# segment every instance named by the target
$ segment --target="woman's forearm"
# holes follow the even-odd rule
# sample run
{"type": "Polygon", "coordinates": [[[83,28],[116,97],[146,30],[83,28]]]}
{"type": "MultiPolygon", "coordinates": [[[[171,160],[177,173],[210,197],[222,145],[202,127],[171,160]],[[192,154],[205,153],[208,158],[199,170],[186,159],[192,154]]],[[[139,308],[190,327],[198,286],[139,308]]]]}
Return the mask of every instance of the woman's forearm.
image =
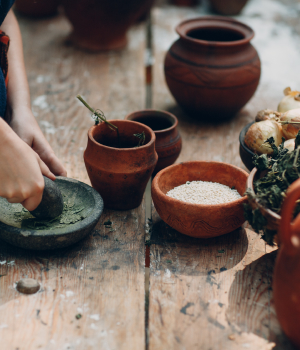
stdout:
{"type": "Polygon", "coordinates": [[[21,106],[26,107],[30,109],[30,96],[29,89],[23,56],[23,52],[22,41],[21,35],[18,23],[14,14],[12,10],[10,10],[3,23],[1,28],[10,38],[10,44],[8,52],[8,59],[9,63],[8,67],[8,74],[9,78],[7,92],[7,104],[9,109],[15,109],[21,106]]]}

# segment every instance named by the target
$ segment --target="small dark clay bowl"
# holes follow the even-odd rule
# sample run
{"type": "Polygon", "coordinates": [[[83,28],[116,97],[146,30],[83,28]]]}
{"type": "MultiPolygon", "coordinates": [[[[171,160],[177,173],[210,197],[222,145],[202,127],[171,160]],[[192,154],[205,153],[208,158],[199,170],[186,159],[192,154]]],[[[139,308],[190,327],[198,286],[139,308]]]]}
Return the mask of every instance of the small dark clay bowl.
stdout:
{"type": "Polygon", "coordinates": [[[158,173],[152,183],[152,198],[156,209],[163,221],[181,233],[190,236],[198,238],[210,238],[222,235],[233,231],[239,227],[245,222],[244,215],[243,204],[247,202],[247,198],[244,194],[248,175],[245,171],[235,166],[225,163],[220,162],[192,161],[169,166],[158,173]],[[216,182],[229,186],[230,188],[235,187],[243,198],[227,203],[214,205],[202,204],[193,204],[174,199],[166,195],[168,191],[189,181],[200,181],[198,180],[216,182]]]}
{"type": "Polygon", "coordinates": [[[251,151],[245,143],[244,141],[245,137],[246,134],[251,125],[255,123],[256,122],[252,122],[248,124],[241,130],[239,137],[240,146],[239,149],[240,157],[242,161],[248,170],[251,171],[254,167],[252,160],[254,156],[255,153],[251,151]]]}
{"type": "Polygon", "coordinates": [[[0,238],[11,244],[22,248],[34,250],[47,250],[61,248],[74,244],[85,237],[96,225],[103,211],[103,201],[98,192],[88,185],[74,179],[62,177],[57,177],[55,182],[58,186],[62,194],[78,205],[81,204],[84,208],[82,212],[87,216],[82,221],[60,228],[52,228],[48,230],[42,230],[24,229],[6,224],[9,222],[9,214],[13,208],[17,208],[17,212],[22,209],[22,204],[10,204],[5,199],[0,197],[0,218],[7,223],[0,222],[0,238]],[[5,221],[4,217],[8,218],[5,221]]]}

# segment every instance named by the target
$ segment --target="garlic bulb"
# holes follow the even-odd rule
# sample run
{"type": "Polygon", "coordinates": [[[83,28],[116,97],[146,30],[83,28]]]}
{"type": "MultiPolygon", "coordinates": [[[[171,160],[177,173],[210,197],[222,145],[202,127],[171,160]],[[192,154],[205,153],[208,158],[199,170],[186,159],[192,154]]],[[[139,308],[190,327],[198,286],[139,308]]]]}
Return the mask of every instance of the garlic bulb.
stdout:
{"type": "Polygon", "coordinates": [[[300,129],[300,108],[297,109],[295,109],[288,111],[281,116],[279,121],[282,125],[282,129],[283,135],[287,141],[288,140],[296,137],[297,134],[300,129]],[[293,125],[292,122],[297,122],[293,125]],[[283,123],[286,122],[290,122],[286,124],[283,123]]]}
{"type": "Polygon", "coordinates": [[[255,118],[256,123],[257,122],[265,120],[275,120],[277,121],[281,115],[281,113],[274,111],[270,109],[266,109],[258,112],[255,118]]]}
{"type": "Polygon", "coordinates": [[[295,139],[290,139],[284,142],[284,148],[286,148],[290,151],[288,152],[292,152],[295,148],[295,139]]]}
{"type": "Polygon", "coordinates": [[[281,144],[283,135],[281,125],[275,121],[271,120],[265,120],[263,121],[254,123],[248,130],[245,136],[244,142],[252,151],[258,154],[272,154],[273,151],[269,144],[264,142],[271,136],[274,138],[276,146],[278,146],[281,144]]]}
{"type": "Polygon", "coordinates": [[[289,87],[284,90],[285,98],[284,96],[282,100],[281,101],[278,106],[278,112],[284,113],[285,112],[293,109],[297,109],[300,108],[300,92],[298,91],[291,91],[291,89],[289,87]]]}

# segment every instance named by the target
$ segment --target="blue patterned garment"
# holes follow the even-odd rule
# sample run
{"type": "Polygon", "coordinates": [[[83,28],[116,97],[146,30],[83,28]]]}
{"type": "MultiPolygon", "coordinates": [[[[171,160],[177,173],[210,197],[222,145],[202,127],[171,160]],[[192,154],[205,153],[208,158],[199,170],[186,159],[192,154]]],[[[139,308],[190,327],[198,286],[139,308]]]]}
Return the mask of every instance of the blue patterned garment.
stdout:
{"type": "MultiPolygon", "coordinates": [[[[7,96],[6,91],[5,82],[2,70],[0,68],[0,117],[4,117],[6,108],[6,98],[7,96]]],[[[7,14],[12,6],[14,2],[14,0],[0,0],[0,28],[7,14]]]]}

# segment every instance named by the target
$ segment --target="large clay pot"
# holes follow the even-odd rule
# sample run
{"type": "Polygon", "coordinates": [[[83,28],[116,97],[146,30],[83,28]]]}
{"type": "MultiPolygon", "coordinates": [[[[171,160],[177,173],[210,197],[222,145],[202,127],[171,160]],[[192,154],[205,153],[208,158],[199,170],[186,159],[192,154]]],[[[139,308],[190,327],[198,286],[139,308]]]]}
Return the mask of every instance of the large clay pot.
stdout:
{"type": "Polygon", "coordinates": [[[282,205],[281,218],[279,229],[280,247],[275,266],[273,281],[273,294],[277,316],[280,323],[285,333],[296,346],[300,350],[300,334],[299,330],[300,320],[300,215],[298,215],[292,224],[293,213],[296,205],[296,201],[300,198],[300,179],[298,179],[288,188],[287,195],[282,205]]]}
{"type": "Polygon", "coordinates": [[[126,33],[130,26],[149,10],[154,0],[68,0],[63,0],[63,4],[66,16],[70,21],[73,27],[73,31],[69,39],[77,46],[83,49],[91,51],[98,51],[123,48],[127,43],[127,38],[126,33]]]}
{"type": "Polygon", "coordinates": [[[91,127],[88,133],[88,142],[87,147],[84,153],[84,159],[87,171],[93,187],[100,193],[104,201],[105,208],[120,210],[128,210],[138,207],[141,203],[146,186],[156,165],[158,157],[155,148],[155,133],[148,127],[140,123],[124,120],[111,120],[110,122],[119,128],[121,144],[121,148],[117,148],[117,136],[116,131],[111,129],[106,123],[102,123],[96,126],[91,127]],[[133,135],[144,131],[146,137],[144,146],[136,147],[139,139],[133,135]]]}
{"type": "Polygon", "coordinates": [[[216,16],[206,16],[185,21],[178,25],[176,30],[180,37],[170,48],[165,59],[165,75],[167,84],[171,92],[181,107],[196,118],[203,120],[223,120],[234,115],[247,103],[254,93],[258,84],[261,70],[259,57],[255,49],[250,43],[254,33],[251,28],[233,19],[216,16]]]}
{"type": "Polygon", "coordinates": [[[51,16],[57,14],[58,8],[61,2],[61,0],[16,0],[15,2],[15,6],[14,8],[18,11],[27,16],[34,17],[42,17],[51,16]]]}
{"type": "Polygon", "coordinates": [[[246,4],[248,0],[210,0],[211,6],[214,11],[220,14],[225,15],[238,15],[246,4]]]}
{"type": "Polygon", "coordinates": [[[148,126],[153,130],[156,136],[155,149],[158,155],[158,161],[153,174],[154,175],[159,171],[170,165],[174,163],[178,157],[181,151],[182,145],[182,140],[177,128],[178,124],[177,118],[172,114],[168,112],[148,109],[149,110],[143,110],[131,113],[124,118],[127,120],[131,120],[139,122],[148,126]]]}

